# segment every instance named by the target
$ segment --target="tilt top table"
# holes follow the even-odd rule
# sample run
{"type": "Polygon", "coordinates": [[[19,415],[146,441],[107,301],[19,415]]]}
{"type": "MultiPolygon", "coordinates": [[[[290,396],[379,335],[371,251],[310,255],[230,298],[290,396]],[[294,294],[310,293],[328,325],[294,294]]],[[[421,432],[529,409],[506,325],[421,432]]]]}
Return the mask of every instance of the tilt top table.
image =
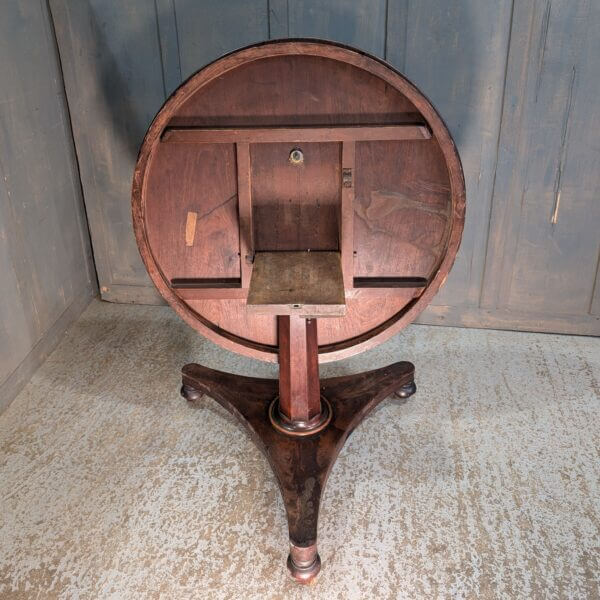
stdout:
{"type": "Polygon", "coordinates": [[[394,393],[406,398],[415,392],[413,364],[405,361],[358,375],[319,380],[319,363],[345,358],[381,343],[410,323],[431,300],[447,276],[459,246],[464,222],[465,190],[460,159],[447,128],[428,100],[408,81],[384,62],[353,49],[318,41],[286,40],[252,46],[225,56],[194,74],[165,103],[146,134],[135,169],[132,204],[135,235],[146,267],[159,292],[190,326],[229,350],[261,360],[279,362],[279,380],[244,377],[215,371],[197,364],[184,365],[182,395],[192,402],[206,393],[238,417],[264,451],[277,479],[286,508],[290,539],[289,570],[297,582],[311,582],[321,567],[316,543],[319,503],[331,468],[348,435],[379,402],[394,393]]]}

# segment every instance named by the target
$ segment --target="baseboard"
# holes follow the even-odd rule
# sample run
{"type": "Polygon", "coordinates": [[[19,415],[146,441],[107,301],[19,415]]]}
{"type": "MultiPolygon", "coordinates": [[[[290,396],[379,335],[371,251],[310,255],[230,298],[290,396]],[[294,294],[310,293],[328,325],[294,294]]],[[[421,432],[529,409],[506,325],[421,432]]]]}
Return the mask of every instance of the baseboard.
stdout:
{"type": "Polygon", "coordinates": [[[504,310],[488,310],[476,307],[464,307],[460,308],[447,306],[430,305],[419,317],[417,322],[423,324],[485,329],[506,330],[590,336],[600,336],[600,316],[590,314],[586,315],[555,315],[527,313],[504,310]]]}
{"type": "Polygon", "coordinates": [[[68,306],[54,323],[45,333],[24,359],[0,386],[0,414],[6,409],[41,365],[56,347],[69,327],[81,314],[89,304],[94,296],[93,291],[89,289],[81,292],[72,303],[68,306]]]}
{"type": "Polygon", "coordinates": [[[153,305],[164,305],[166,303],[154,286],[142,286],[119,284],[114,284],[109,286],[101,285],[100,290],[101,299],[108,302],[132,304],[153,305]]]}

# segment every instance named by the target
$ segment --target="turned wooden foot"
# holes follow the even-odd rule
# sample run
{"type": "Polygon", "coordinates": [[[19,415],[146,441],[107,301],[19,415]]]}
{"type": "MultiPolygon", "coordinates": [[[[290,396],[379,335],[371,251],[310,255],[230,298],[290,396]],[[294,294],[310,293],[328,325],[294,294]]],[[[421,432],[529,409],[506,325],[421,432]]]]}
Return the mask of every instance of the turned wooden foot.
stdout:
{"type": "Polygon", "coordinates": [[[203,395],[201,391],[191,386],[186,385],[182,385],[180,391],[181,396],[190,402],[193,402],[200,399],[203,395]]]}
{"type": "Polygon", "coordinates": [[[320,391],[331,407],[332,416],[326,427],[315,434],[302,436],[287,434],[274,426],[269,417],[269,409],[278,393],[278,380],[245,377],[216,371],[196,364],[188,364],[182,369],[183,379],[182,395],[190,401],[205,394],[211,397],[240,419],[265,454],[276,476],[286,509],[290,540],[288,567],[295,580],[301,583],[310,583],[320,571],[321,562],[317,550],[317,526],[320,501],[330,471],[345,441],[353,430],[379,402],[394,393],[410,395],[414,392],[414,366],[408,362],[399,362],[384,368],[361,374],[321,380],[320,391]]]}
{"type": "Polygon", "coordinates": [[[321,568],[321,560],[317,550],[317,543],[305,547],[297,546],[290,541],[290,552],[288,556],[287,565],[289,571],[293,579],[302,584],[310,583],[318,574],[321,568]]]}
{"type": "Polygon", "coordinates": [[[411,396],[415,393],[417,389],[414,381],[412,381],[400,387],[395,393],[396,396],[403,399],[409,398],[411,396]]]}

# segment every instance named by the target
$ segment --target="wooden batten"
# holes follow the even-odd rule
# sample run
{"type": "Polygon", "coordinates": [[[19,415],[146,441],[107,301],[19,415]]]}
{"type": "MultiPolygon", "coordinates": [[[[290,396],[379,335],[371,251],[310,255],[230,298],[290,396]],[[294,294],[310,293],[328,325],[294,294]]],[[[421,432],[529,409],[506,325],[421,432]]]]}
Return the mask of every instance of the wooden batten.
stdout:
{"type": "Polygon", "coordinates": [[[215,128],[191,126],[167,126],[161,136],[162,143],[185,143],[204,144],[231,143],[241,144],[289,142],[293,143],[314,142],[390,141],[403,140],[426,140],[431,138],[431,131],[424,122],[408,124],[354,125],[262,127],[225,127],[215,128]]]}

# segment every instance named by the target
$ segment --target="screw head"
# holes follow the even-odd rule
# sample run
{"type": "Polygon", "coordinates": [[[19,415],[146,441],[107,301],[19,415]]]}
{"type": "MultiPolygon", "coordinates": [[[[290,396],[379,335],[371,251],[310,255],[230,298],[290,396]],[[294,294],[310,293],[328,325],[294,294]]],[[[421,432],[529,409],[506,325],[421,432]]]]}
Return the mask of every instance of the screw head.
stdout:
{"type": "Polygon", "coordinates": [[[302,150],[299,148],[295,148],[293,149],[292,149],[289,155],[289,162],[294,165],[299,165],[303,163],[304,161],[304,156],[302,150]]]}

